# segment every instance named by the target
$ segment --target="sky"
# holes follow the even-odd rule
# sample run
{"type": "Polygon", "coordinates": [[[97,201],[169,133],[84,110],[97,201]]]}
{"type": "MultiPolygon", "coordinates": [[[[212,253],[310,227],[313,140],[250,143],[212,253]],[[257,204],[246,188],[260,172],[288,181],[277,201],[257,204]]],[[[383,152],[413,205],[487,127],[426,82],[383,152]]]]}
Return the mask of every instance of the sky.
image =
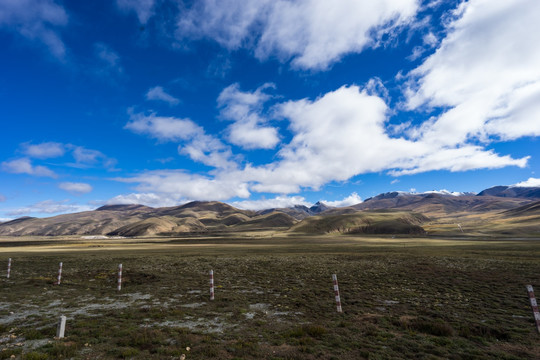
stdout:
{"type": "Polygon", "coordinates": [[[540,186],[540,2],[536,0],[333,0],[118,0],[112,1],[0,0],[0,221],[25,216],[41,217],[95,209],[106,204],[143,204],[154,207],[174,206],[195,200],[217,200],[246,210],[311,204],[321,200],[331,206],[353,205],[378,194],[391,191],[424,192],[428,191],[477,192],[495,185],[540,186]]]}

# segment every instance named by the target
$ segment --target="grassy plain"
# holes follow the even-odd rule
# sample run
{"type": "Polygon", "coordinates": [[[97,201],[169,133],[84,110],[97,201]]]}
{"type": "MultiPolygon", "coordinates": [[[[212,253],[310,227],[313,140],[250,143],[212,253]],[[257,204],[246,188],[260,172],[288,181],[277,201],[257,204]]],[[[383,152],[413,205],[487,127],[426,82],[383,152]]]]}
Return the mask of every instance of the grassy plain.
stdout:
{"type": "Polygon", "coordinates": [[[224,237],[152,238],[94,240],[75,238],[0,238],[0,264],[7,264],[8,256],[13,259],[11,278],[6,279],[3,265],[0,283],[0,358],[35,359],[179,359],[183,354],[190,359],[540,359],[539,335],[535,329],[525,286],[532,283],[540,296],[540,241],[533,239],[411,238],[334,236],[304,236],[254,232],[224,237]],[[338,276],[344,313],[336,313],[331,277],[334,272],[338,276]],[[67,316],[66,339],[54,339],[57,319],[63,314],[67,316]],[[214,302],[209,300],[208,272],[211,268],[215,272],[216,296],[214,302]],[[119,262],[124,265],[123,290],[116,291],[116,273],[119,262]],[[64,263],[62,285],[54,285],[60,260],[64,263]]]}

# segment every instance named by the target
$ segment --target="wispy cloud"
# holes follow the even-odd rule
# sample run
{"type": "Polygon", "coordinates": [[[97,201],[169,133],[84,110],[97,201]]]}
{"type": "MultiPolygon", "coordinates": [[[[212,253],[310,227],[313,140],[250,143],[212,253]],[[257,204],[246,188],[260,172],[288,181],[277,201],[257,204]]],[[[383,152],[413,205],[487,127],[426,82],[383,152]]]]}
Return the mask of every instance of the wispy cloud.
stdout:
{"type": "Polygon", "coordinates": [[[68,16],[64,8],[53,0],[9,0],[7,1],[0,1],[0,27],[16,32],[23,37],[32,41],[37,41],[43,44],[48,48],[52,55],[61,60],[65,59],[66,51],[66,47],[60,36],[60,29],[66,26],[68,22],[68,16]]]}
{"type": "Polygon", "coordinates": [[[94,43],[94,49],[95,55],[98,61],[96,72],[99,75],[109,77],[112,75],[122,74],[124,71],[122,66],[120,57],[117,52],[112,49],[109,45],[102,43],[94,43]]]}
{"type": "Polygon", "coordinates": [[[1,163],[1,167],[3,171],[10,173],[19,174],[25,174],[34,176],[45,177],[57,178],[58,177],[56,173],[45,166],[33,165],[29,158],[20,158],[9,161],[5,161],[1,163]]]}
{"type": "Polygon", "coordinates": [[[73,194],[83,194],[91,192],[93,189],[91,185],[86,183],[70,182],[63,182],[59,184],[59,188],[73,194]]]}
{"type": "Polygon", "coordinates": [[[189,119],[183,119],[172,117],[161,117],[154,114],[145,115],[131,112],[130,116],[131,121],[126,124],[125,128],[139,134],[144,134],[163,142],[175,141],[184,143],[178,146],[179,153],[188,156],[193,160],[209,166],[220,168],[236,168],[236,163],[231,160],[233,156],[229,147],[224,144],[217,138],[207,134],[203,128],[189,119]]]}
{"type": "Polygon", "coordinates": [[[172,106],[180,104],[180,100],[165,92],[165,90],[160,86],[155,86],[157,87],[150,88],[146,94],[146,99],[149,100],[157,100],[166,102],[170,105],[172,106]]]}
{"type": "Polygon", "coordinates": [[[126,12],[134,11],[136,14],[140,23],[142,24],[146,24],[150,18],[154,15],[154,10],[155,0],[117,0],[116,2],[119,9],[126,12]]]}
{"type": "Polygon", "coordinates": [[[55,142],[46,142],[38,144],[26,143],[21,144],[21,151],[27,156],[34,158],[42,159],[51,158],[62,157],[65,153],[65,148],[64,144],[59,143],[55,142]]]}
{"type": "Polygon", "coordinates": [[[85,211],[89,211],[94,209],[94,207],[86,205],[81,205],[70,203],[70,200],[55,201],[53,200],[45,200],[28,206],[6,211],[5,214],[9,216],[17,216],[29,214],[47,214],[49,215],[54,214],[69,213],[85,211]]]}
{"type": "Polygon", "coordinates": [[[71,153],[76,163],[69,163],[68,165],[73,167],[80,168],[103,167],[109,170],[116,170],[115,167],[117,163],[117,160],[109,157],[99,151],[94,149],[90,149],[80,146],[69,144],[65,146],[72,151],[71,153]]]}

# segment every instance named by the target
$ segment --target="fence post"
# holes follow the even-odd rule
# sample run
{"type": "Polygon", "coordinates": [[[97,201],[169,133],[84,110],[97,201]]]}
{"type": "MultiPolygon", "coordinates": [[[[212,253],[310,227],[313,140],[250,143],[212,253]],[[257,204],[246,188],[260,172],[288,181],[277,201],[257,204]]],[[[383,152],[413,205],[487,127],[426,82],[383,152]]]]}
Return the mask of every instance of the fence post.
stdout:
{"type": "Polygon", "coordinates": [[[214,300],[214,275],[213,270],[210,270],[210,300],[214,300]]]}
{"type": "Polygon", "coordinates": [[[60,317],[57,329],[57,338],[64,338],[66,322],[66,316],[62,315],[60,317]]]}
{"type": "Polygon", "coordinates": [[[534,292],[532,285],[526,285],[529,297],[530,303],[535,321],[537,331],[540,333],[540,313],[538,307],[537,301],[535,297],[534,292]]]}
{"type": "Polygon", "coordinates": [[[337,312],[341,313],[342,311],[342,309],[340,297],[338,283],[336,274],[333,274],[332,276],[334,291],[335,295],[335,299],[337,308],[337,312]]]}
{"type": "Polygon", "coordinates": [[[122,264],[119,264],[118,271],[118,283],[117,288],[119,292],[121,290],[122,280],[122,264]]]}
{"type": "Polygon", "coordinates": [[[10,278],[11,268],[12,259],[10,257],[8,260],[7,276],[8,280],[10,278]]]}
{"type": "Polygon", "coordinates": [[[57,280],[57,285],[60,285],[61,284],[62,270],[63,264],[61,261],[59,264],[59,268],[57,280]]]}

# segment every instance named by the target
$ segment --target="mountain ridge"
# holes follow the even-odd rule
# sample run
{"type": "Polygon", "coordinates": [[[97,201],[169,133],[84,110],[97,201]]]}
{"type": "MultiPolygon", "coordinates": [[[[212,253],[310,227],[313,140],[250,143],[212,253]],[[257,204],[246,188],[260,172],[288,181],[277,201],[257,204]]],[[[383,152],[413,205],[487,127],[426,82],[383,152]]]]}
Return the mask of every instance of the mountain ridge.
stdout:
{"type": "Polygon", "coordinates": [[[320,201],[311,206],[297,205],[286,208],[275,208],[256,211],[239,209],[226,203],[215,201],[195,201],[177,206],[158,208],[137,204],[121,204],[105,205],[92,211],[59,215],[46,218],[23,217],[0,224],[0,235],[11,236],[107,235],[114,236],[147,236],[266,230],[274,230],[279,231],[305,229],[328,229],[320,231],[331,233],[341,228],[349,230],[340,233],[387,233],[422,234],[425,230],[421,227],[431,219],[438,219],[473,214],[477,217],[483,214],[503,218],[524,217],[534,232],[538,206],[533,203],[540,201],[540,188],[521,188],[502,186],[497,186],[484,190],[475,196],[470,193],[458,194],[445,191],[435,191],[423,193],[388,192],[367,199],[361,203],[345,207],[331,207],[320,201]],[[366,220],[365,212],[371,212],[372,220],[366,220]],[[422,223],[410,220],[422,215],[422,223]]]}

